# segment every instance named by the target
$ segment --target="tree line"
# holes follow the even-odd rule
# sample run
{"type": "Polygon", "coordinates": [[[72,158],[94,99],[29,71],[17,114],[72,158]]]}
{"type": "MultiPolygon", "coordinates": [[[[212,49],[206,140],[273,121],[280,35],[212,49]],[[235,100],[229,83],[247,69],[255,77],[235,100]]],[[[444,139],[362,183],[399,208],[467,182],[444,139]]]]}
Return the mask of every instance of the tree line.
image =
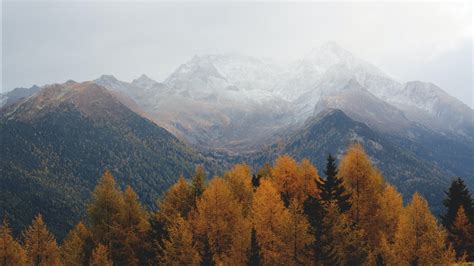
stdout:
{"type": "Polygon", "coordinates": [[[286,155],[277,158],[273,165],[266,164],[254,174],[247,164],[236,164],[221,177],[214,177],[208,181],[203,167],[198,167],[189,181],[182,177],[157,201],[157,211],[147,211],[141,204],[136,193],[130,186],[121,191],[110,172],[106,171],[98,182],[87,210],[87,218],[72,229],[59,246],[39,214],[18,240],[13,237],[6,218],[0,228],[0,265],[256,265],[442,265],[474,260],[474,207],[471,195],[461,179],[455,179],[448,191],[444,203],[446,210],[439,223],[420,194],[416,193],[404,207],[401,194],[392,186],[384,181],[382,174],[373,165],[360,144],[354,144],[349,147],[337,167],[335,158],[329,155],[323,177],[319,176],[316,168],[307,160],[297,161],[286,155]]]}

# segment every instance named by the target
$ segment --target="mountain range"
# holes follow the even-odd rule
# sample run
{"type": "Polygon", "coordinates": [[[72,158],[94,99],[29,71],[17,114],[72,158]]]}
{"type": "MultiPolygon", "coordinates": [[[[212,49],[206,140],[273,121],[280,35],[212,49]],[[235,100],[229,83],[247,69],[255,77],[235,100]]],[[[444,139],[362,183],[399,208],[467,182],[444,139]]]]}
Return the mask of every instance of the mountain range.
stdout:
{"type": "MultiPolygon", "coordinates": [[[[6,195],[0,202],[2,208],[12,201],[17,208],[33,207],[31,211],[18,214],[10,207],[5,209],[21,223],[29,222],[32,212],[47,211],[42,206],[54,206],[50,211],[60,211],[77,219],[82,213],[66,211],[69,205],[80,211],[102,169],[110,168],[123,184],[134,184],[143,200],[150,206],[156,196],[182,173],[188,175],[197,164],[203,164],[213,173],[219,174],[219,166],[240,161],[249,162],[255,169],[279,155],[287,153],[299,159],[308,158],[321,169],[328,151],[340,157],[351,142],[362,143],[375,164],[389,181],[407,197],[419,190],[439,212],[444,191],[452,177],[461,176],[474,188],[474,110],[431,83],[418,81],[398,82],[372,64],[331,42],[313,50],[300,60],[284,65],[276,64],[270,60],[235,54],[195,56],[181,65],[165,81],[159,82],[143,75],[130,82],[121,81],[110,75],[103,75],[92,81],[80,83],[72,82],[16,90],[0,95],[1,112],[2,156],[2,195],[6,195]],[[57,202],[41,203],[41,198],[50,193],[59,195],[57,202]]],[[[60,229],[71,225],[53,221],[60,229]]]]}

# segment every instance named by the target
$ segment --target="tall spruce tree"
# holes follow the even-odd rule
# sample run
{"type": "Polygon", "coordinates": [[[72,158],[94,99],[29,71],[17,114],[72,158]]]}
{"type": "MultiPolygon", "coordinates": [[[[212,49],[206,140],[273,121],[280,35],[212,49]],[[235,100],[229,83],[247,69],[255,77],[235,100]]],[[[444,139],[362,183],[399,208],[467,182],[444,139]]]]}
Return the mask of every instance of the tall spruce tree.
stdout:
{"type": "Polygon", "coordinates": [[[458,214],[458,209],[462,206],[465,212],[471,223],[474,223],[474,204],[472,196],[461,178],[457,178],[452,181],[450,188],[446,192],[446,199],[442,202],[446,208],[446,212],[441,218],[443,225],[450,231],[456,218],[457,212],[458,214]]]}
{"type": "Polygon", "coordinates": [[[249,266],[260,266],[261,264],[260,251],[260,247],[258,242],[255,228],[252,228],[251,235],[251,243],[249,256],[248,263],[249,266]]]}
{"type": "Polygon", "coordinates": [[[327,247],[324,247],[325,244],[321,241],[321,237],[323,234],[327,234],[328,229],[323,224],[323,219],[327,214],[327,205],[331,203],[336,203],[338,206],[341,213],[348,211],[351,207],[350,200],[350,194],[344,187],[343,182],[337,175],[337,167],[334,158],[330,153],[327,158],[327,162],[325,171],[326,179],[321,178],[315,184],[319,191],[319,198],[310,195],[304,203],[304,210],[311,225],[313,234],[315,238],[313,245],[314,256],[316,261],[327,261],[329,255],[327,247]]]}
{"type": "Polygon", "coordinates": [[[252,177],[252,185],[254,189],[259,188],[257,187],[261,184],[260,183],[261,176],[257,174],[253,174],[252,177]]]}
{"type": "Polygon", "coordinates": [[[342,179],[338,178],[337,173],[338,173],[337,168],[334,157],[330,153],[327,158],[326,170],[325,171],[326,179],[321,179],[317,184],[320,191],[320,197],[322,201],[326,202],[335,201],[338,205],[341,212],[345,212],[351,208],[350,199],[351,195],[344,187],[342,179]]]}

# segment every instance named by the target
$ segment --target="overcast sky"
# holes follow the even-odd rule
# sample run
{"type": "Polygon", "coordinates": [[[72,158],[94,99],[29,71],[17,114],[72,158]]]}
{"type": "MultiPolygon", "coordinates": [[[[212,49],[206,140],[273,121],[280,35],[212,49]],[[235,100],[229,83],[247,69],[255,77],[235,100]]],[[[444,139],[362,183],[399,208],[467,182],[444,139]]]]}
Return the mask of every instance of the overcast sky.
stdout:
{"type": "Polygon", "coordinates": [[[16,87],[29,87],[34,84],[42,85],[72,79],[78,81],[95,79],[102,74],[112,74],[121,80],[130,81],[143,73],[159,81],[163,80],[176,68],[196,54],[235,52],[259,57],[270,57],[282,62],[301,58],[312,49],[328,41],[334,41],[358,56],[372,62],[399,81],[420,80],[433,82],[470,106],[474,107],[473,79],[473,7],[470,1],[455,3],[323,3],[186,3],[128,2],[46,2],[2,1],[2,90],[6,91],[16,87]]]}

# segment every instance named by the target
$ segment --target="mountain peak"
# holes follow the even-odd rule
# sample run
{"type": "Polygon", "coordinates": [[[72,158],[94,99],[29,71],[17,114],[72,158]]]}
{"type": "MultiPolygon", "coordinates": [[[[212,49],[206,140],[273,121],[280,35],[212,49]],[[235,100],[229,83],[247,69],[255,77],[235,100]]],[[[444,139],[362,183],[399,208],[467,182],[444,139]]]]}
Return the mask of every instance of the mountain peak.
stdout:
{"type": "Polygon", "coordinates": [[[347,50],[341,47],[337,42],[333,41],[329,41],[323,44],[318,48],[321,50],[325,50],[337,52],[347,51],[347,50]]]}
{"type": "Polygon", "coordinates": [[[334,41],[330,41],[325,43],[318,47],[312,49],[310,53],[307,57],[307,58],[319,61],[323,59],[329,60],[328,59],[330,58],[334,60],[334,59],[341,60],[354,57],[352,53],[345,49],[335,42],[334,41]]]}
{"type": "Polygon", "coordinates": [[[137,78],[132,81],[132,84],[138,85],[142,85],[146,86],[156,84],[154,83],[158,83],[157,82],[146,75],[144,73],[137,78]]]}
{"type": "Polygon", "coordinates": [[[118,82],[118,80],[115,76],[111,75],[109,75],[103,74],[105,75],[101,75],[96,81],[109,82],[118,82]]]}
{"type": "Polygon", "coordinates": [[[323,120],[324,120],[346,121],[351,120],[342,110],[334,108],[328,108],[324,110],[313,116],[311,116],[307,119],[305,123],[306,127],[310,127],[315,124],[323,120]]]}

